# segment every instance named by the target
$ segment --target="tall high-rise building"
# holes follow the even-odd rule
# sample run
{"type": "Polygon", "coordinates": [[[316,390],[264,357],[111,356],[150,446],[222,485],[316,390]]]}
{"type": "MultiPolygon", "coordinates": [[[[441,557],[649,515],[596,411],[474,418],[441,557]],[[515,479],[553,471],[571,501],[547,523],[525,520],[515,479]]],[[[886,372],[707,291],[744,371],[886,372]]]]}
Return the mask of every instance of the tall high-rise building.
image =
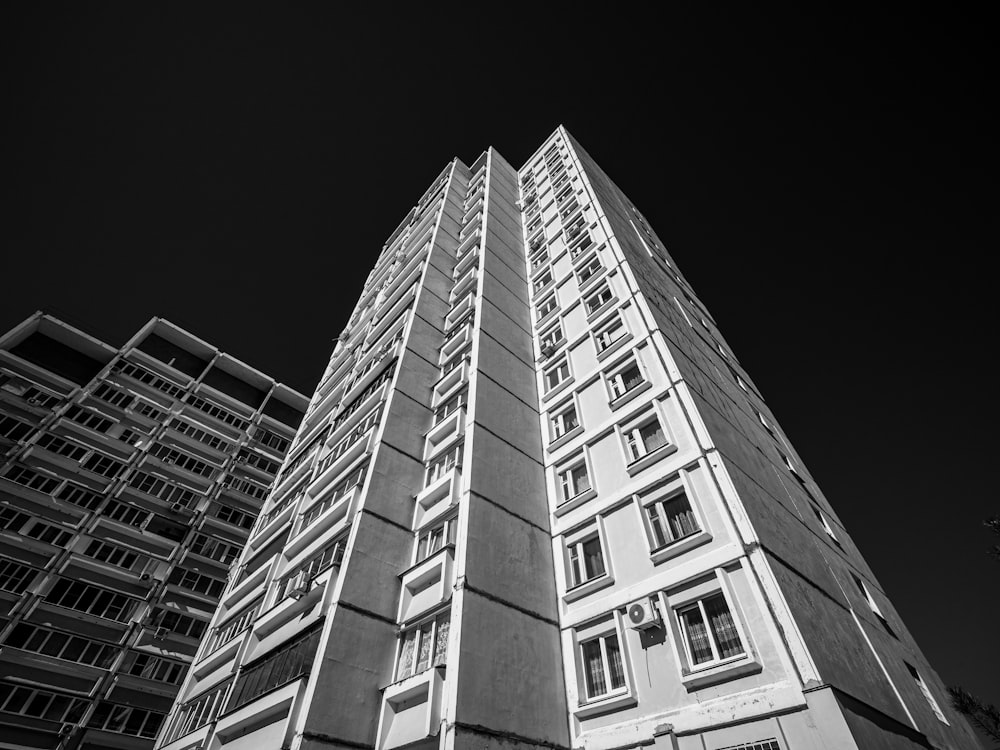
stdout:
{"type": "Polygon", "coordinates": [[[469,166],[452,160],[386,241],[343,333],[158,743],[165,750],[489,749],[668,748],[678,750],[831,750],[976,746],[969,729],[944,700],[944,689],[717,326],[641,214],[562,127],[517,171],[491,148],[469,166]]]}
{"type": "Polygon", "coordinates": [[[308,403],[305,397],[166,321],[154,318],[119,349],[40,312],[0,338],[0,748],[150,750],[174,699],[226,583],[227,570],[241,550],[308,403]]]}

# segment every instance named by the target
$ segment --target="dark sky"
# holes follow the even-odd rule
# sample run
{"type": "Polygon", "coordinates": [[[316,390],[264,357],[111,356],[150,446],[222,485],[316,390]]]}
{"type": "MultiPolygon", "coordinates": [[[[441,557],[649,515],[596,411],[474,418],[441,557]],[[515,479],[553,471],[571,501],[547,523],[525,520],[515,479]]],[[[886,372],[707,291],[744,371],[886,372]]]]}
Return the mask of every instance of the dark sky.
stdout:
{"type": "Polygon", "coordinates": [[[400,16],[382,5],[367,19],[330,4],[317,11],[190,8],[186,14],[138,5],[80,4],[65,10],[41,5],[4,20],[7,212],[0,280],[0,330],[43,308],[117,345],[153,315],[163,316],[291,386],[310,393],[385,238],[453,155],[470,162],[492,144],[516,167],[562,122],[649,218],[756,382],[939,674],[999,705],[997,625],[1000,566],[985,555],[992,540],[980,521],[1000,511],[992,479],[996,419],[994,282],[989,268],[994,224],[995,122],[985,111],[995,96],[986,20],[951,11],[934,17],[860,15],[674,14],[656,18],[629,13],[588,15],[579,4],[558,17],[494,3],[494,16],[476,16],[467,5],[449,14],[400,16]]]}

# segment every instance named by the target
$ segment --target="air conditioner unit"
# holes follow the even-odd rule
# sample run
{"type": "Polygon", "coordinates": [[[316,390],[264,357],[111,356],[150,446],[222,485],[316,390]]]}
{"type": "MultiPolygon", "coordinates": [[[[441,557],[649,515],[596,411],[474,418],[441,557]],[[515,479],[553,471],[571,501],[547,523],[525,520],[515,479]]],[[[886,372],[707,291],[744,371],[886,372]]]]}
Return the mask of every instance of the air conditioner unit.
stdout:
{"type": "Polygon", "coordinates": [[[166,638],[169,634],[169,629],[165,627],[158,627],[154,632],[153,638],[157,640],[161,640],[166,638]]]}
{"type": "Polygon", "coordinates": [[[142,573],[140,576],[140,580],[145,581],[149,580],[152,576],[148,573],[142,573]]]}
{"type": "Polygon", "coordinates": [[[649,597],[633,602],[628,606],[627,615],[629,625],[632,629],[643,630],[660,625],[660,617],[655,605],[649,597]]]}
{"type": "Polygon", "coordinates": [[[180,511],[185,509],[187,507],[183,503],[179,502],[175,502],[169,507],[173,511],[180,511]]]}
{"type": "Polygon", "coordinates": [[[34,397],[31,397],[26,400],[28,404],[33,405],[37,405],[41,402],[38,398],[34,397]]]}
{"type": "Polygon", "coordinates": [[[293,581],[293,585],[288,595],[294,599],[299,599],[306,595],[310,589],[311,580],[308,576],[308,574],[303,571],[298,574],[293,581]]]}
{"type": "Polygon", "coordinates": [[[543,357],[548,357],[552,355],[555,350],[555,346],[550,343],[546,343],[541,346],[541,353],[543,357]]]}

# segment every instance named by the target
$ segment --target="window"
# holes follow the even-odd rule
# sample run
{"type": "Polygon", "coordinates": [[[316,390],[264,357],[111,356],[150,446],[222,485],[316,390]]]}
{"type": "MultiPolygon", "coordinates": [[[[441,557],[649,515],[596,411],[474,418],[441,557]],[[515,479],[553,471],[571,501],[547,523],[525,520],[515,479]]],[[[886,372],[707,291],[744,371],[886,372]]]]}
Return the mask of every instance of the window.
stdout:
{"type": "Polygon", "coordinates": [[[60,547],[64,547],[69,542],[73,535],[70,531],[39,521],[34,524],[31,528],[27,530],[26,535],[39,541],[48,544],[60,547]]]}
{"type": "Polygon", "coordinates": [[[634,428],[622,431],[624,436],[630,462],[636,461],[658,449],[668,444],[663,428],[656,416],[634,428]]]}
{"type": "Polygon", "coordinates": [[[597,255],[593,254],[577,271],[578,283],[582,286],[585,284],[603,269],[603,267],[597,255]]]}
{"type": "Polygon", "coordinates": [[[683,644],[688,661],[692,669],[708,667],[746,654],[736,624],[723,594],[720,592],[699,600],[691,605],[677,610],[677,616],[680,624],[683,644]]]}
{"type": "Polygon", "coordinates": [[[547,356],[545,351],[548,349],[550,354],[565,338],[561,325],[558,321],[557,323],[540,334],[539,339],[540,349],[542,350],[543,356],[547,356]]]}
{"type": "Polygon", "coordinates": [[[603,697],[626,688],[625,670],[617,633],[612,633],[585,641],[580,644],[586,696],[590,700],[603,697]]]}
{"type": "Polygon", "coordinates": [[[90,455],[81,465],[85,469],[108,478],[115,478],[125,470],[126,464],[111,458],[95,452],[90,455]]]}
{"type": "Polygon", "coordinates": [[[839,546],[841,546],[839,541],[836,536],[831,525],[825,515],[817,508],[813,505],[813,511],[825,532],[830,538],[833,541],[839,546]]]}
{"type": "Polygon", "coordinates": [[[163,628],[180,636],[200,639],[204,633],[206,626],[205,622],[186,615],[164,609],[159,608],[154,610],[151,620],[152,627],[163,628]]]}
{"type": "Polygon", "coordinates": [[[550,284],[553,280],[551,270],[547,270],[532,282],[533,291],[536,293],[538,292],[550,284]]]}
{"type": "Polygon", "coordinates": [[[71,697],[67,695],[12,684],[0,681],[0,710],[7,712],[58,722],[76,723],[80,720],[90,702],[89,699],[71,697]]]}
{"type": "Polygon", "coordinates": [[[222,708],[227,692],[233,683],[231,679],[192,699],[187,701],[178,708],[174,721],[166,735],[166,741],[170,742],[199,728],[216,719],[222,708]]]}
{"type": "Polygon", "coordinates": [[[100,383],[91,395],[112,405],[126,410],[136,399],[130,394],[112,386],[107,383],[100,383]]]}
{"type": "Polygon", "coordinates": [[[44,475],[22,466],[14,465],[4,476],[9,480],[46,494],[52,493],[59,485],[60,481],[52,477],[44,475]]]}
{"type": "Polygon", "coordinates": [[[33,427],[29,424],[16,419],[12,417],[0,415],[0,436],[16,442],[20,440],[32,432],[33,427]]]}
{"type": "Polygon", "coordinates": [[[424,671],[430,667],[446,663],[450,615],[450,610],[413,627],[402,634],[396,673],[396,681],[424,671]]]}
{"type": "Polygon", "coordinates": [[[149,451],[150,455],[167,464],[174,465],[180,468],[198,475],[212,478],[218,469],[188,454],[161,444],[156,444],[149,451]]]}
{"type": "Polygon", "coordinates": [[[585,460],[579,463],[558,473],[558,477],[562,501],[565,502],[591,489],[592,488],[585,460]]]}
{"type": "Polygon", "coordinates": [[[0,530],[4,530],[9,529],[13,531],[18,531],[30,519],[29,515],[8,506],[0,506],[0,530]]]}
{"type": "Polygon", "coordinates": [[[95,616],[122,622],[127,622],[139,604],[139,600],[101,588],[59,577],[56,583],[46,596],[44,601],[60,606],[69,608],[95,616]]]}
{"type": "Polygon", "coordinates": [[[462,464],[462,453],[464,446],[464,442],[459,442],[456,446],[446,452],[434,460],[428,467],[426,487],[432,484],[454,468],[460,468],[462,464]]]}
{"type": "Polygon", "coordinates": [[[553,440],[557,440],[576,428],[580,425],[576,407],[574,403],[570,403],[567,407],[563,408],[559,411],[550,417],[550,429],[553,440]]]}
{"type": "Polygon", "coordinates": [[[856,575],[856,574],[850,573],[858,589],[862,595],[873,614],[875,614],[878,619],[889,634],[898,639],[898,637],[890,626],[887,619],[882,612],[876,601],[863,581],[856,575]]]}
{"type": "Polygon", "coordinates": [[[91,510],[95,509],[104,499],[103,495],[71,482],[67,482],[56,494],[57,498],[78,506],[91,510]]]}
{"type": "Polygon", "coordinates": [[[420,534],[417,539],[415,564],[429,557],[446,545],[455,543],[458,520],[457,517],[452,517],[420,534]]]}
{"type": "Polygon", "coordinates": [[[311,630],[242,669],[235,681],[225,710],[230,711],[242,706],[273,689],[309,674],[318,646],[321,628],[311,630]]]}
{"type": "Polygon", "coordinates": [[[114,544],[94,539],[82,553],[87,556],[131,571],[140,560],[140,556],[136,553],[114,544]]]}
{"type": "Polygon", "coordinates": [[[665,499],[649,504],[643,508],[648,521],[654,549],[658,549],[698,532],[700,528],[689,501],[685,493],[681,492],[665,499]]]}
{"type": "Polygon", "coordinates": [[[939,705],[929,689],[929,688],[916,669],[908,663],[904,662],[910,674],[913,678],[938,720],[945,724],[949,724],[939,705]]]}
{"type": "Polygon", "coordinates": [[[568,359],[564,358],[554,366],[544,371],[544,383],[546,392],[552,390],[569,379],[570,373],[568,359]]]}
{"type": "Polygon", "coordinates": [[[233,562],[238,556],[242,548],[237,545],[201,534],[196,534],[190,552],[228,564],[233,562]]]}
{"type": "Polygon", "coordinates": [[[34,568],[10,560],[0,559],[0,590],[7,591],[16,594],[22,594],[34,579],[37,572],[34,568]]]}
{"type": "Polygon", "coordinates": [[[215,598],[220,596],[225,587],[225,581],[191,570],[179,566],[174,568],[167,581],[168,584],[175,585],[196,593],[215,598]]]}
{"type": "Polygon", "coordinates": [[[620,398],[630,391],[642,384],[645,380],[637,362],[633,360],[625,366],[619,369],[608,378],[608,382],[612,395],[613,399],[620,398]]]}
{"type": "Polygon", "coordinates": [[[106,518],[139,528],[151,517],[151,513],[136,507],[112,499],[105,508],[103,514],[106,518]]]}
{"type": "Polygon", "coordinates": [[[467,392],[463,390],[450,398],[450,399],[437,407],[434,414],[434,423],[435,425],[441,422],[465,405],[468,396],[467,392]]]}
{"type": "Polygon", "coordinates": [[[110,668],[118,653],[118,648],[93,640],[21,622],[16,626],[6,640],[7,646],[93,666],[103,669],[110,668]]]}
{"type": "Polygon", "coordinates": [[[101,701],[92,715],[87,725],[89,727],[119,733],[148,738],[155,738],[166,715],[157,712],[101,701]]]}
{"type": "Polygon", "coordinates": [[[596,530],[590,536],[567,545],[567,551],[569,567],[569,577],[570,587],[574,587],[604,575],[606,571],[602,546],[599,535],[596,530]]]}
{"type": "Polygon", "coordinates": [[[58,455],[63,456],[75,461],[81,461],[90,451],[86,448],[76,443],[51,434],[44,434],[37,439],[36,445],[58,455]]]}
{"type": "Polygon", "coordinates": [[[593,315],[614,298],[609,286],[605,284],[595,293],[585,298],[584,305],[588,315],[593,315]]]}
{"type": "Polygon", "coordinates": [[[215,508],[214,515],[221,520],[228,523],[247,529],[252,529],[256,518],[251,514],[233,507],[219,503],[215,508]]]}
{"type": "Polygon", "coordinates": [[[556,310],[557,306],[556,298],[554,294],[552,294],[540,302],[537,308],[537,317],[539,320],[543,319],[556,310]]]}
{"type": "Polygon", "coordinates": [[[180,684],[186,672],[187,665],[182,663],[144,653],[129,650],[122,665],[121,671],[127,674],[169,684],[180,684]]]}
{"type": "Polygon", "coordinates": [[[603,326],[595,332],[594,337],[598,353],[604,352],[628,333],[621,319],[616,315],[611,322],[603,326]]]}

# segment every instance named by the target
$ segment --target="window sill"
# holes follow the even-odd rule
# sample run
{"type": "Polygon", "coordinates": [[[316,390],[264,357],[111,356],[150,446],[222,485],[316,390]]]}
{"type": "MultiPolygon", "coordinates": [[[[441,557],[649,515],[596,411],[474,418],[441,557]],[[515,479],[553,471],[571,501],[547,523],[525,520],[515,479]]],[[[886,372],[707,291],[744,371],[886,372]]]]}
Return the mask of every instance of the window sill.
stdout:
{"type": "Polygon", "coordinates": [[[579,425],[555,439],[550,442],[546,449],[550,453],[556,450],[560,447],[568,443],[576,437],[584,432],[583,425],[579,425]]]}
{"type": "Polygon", "coordinates": [[[669,443],[655,449],[643,456],[633,461],[626,466],[626,470],[631,477],[647,468],[651,465],[677,452],[677,444],[669,443]]]}
{"type": "Polygon", "coordinates": [[[593,700],[583,703],[573,712],[577,719],[581,719],[588,718],[610,712],[619,710],[633,706],[637,704],[637,698],[629,692],[613,696],[593,700]]]}
{"type": "Polygon", "coordinates": [[[553,513],[557,516],[561,516],[587,502],[597,496],[596,490],[591,488],[572,497],[557,506],[553,513]]]}
{"type": "Polygon", "coordinates": [[[607,573],[589,580],[568,589],[562,598],[567,603],[577,600],[614,583],[614,577],[607,573]]]}
{"type": "Polygon", "coordinates": [[[654,565],[675,557],[687,551],[710,541],[712,537],[706,530],[701,530],[682,538],[669,543],[665,546],[656,549],[650,552],[650,557],[654,565]]]}
{"type": "Polygon", "coordinates": [[[682,668],[681,681],[687,691],[691,692],[711,685],[735,679],[747,675],[762,672],[762,665],[747,654],[732,660],[692,672],[686,667],[682,668]]]}
{"type": "Polygon", "coordinates": [[[613,411],[628,403],[645,391],[652,387],[651,381],[646,381],[634,387],[622,395],[609,401],[609,406],[613,411]]]}
{"type": "Polygon", "coordinates": [[[621,348],[628,342],[633,339],[633,335],[630,333],[626,333],[602,350],[598,349],[596,357],[600,361],[602,361],[621,348]]]}

